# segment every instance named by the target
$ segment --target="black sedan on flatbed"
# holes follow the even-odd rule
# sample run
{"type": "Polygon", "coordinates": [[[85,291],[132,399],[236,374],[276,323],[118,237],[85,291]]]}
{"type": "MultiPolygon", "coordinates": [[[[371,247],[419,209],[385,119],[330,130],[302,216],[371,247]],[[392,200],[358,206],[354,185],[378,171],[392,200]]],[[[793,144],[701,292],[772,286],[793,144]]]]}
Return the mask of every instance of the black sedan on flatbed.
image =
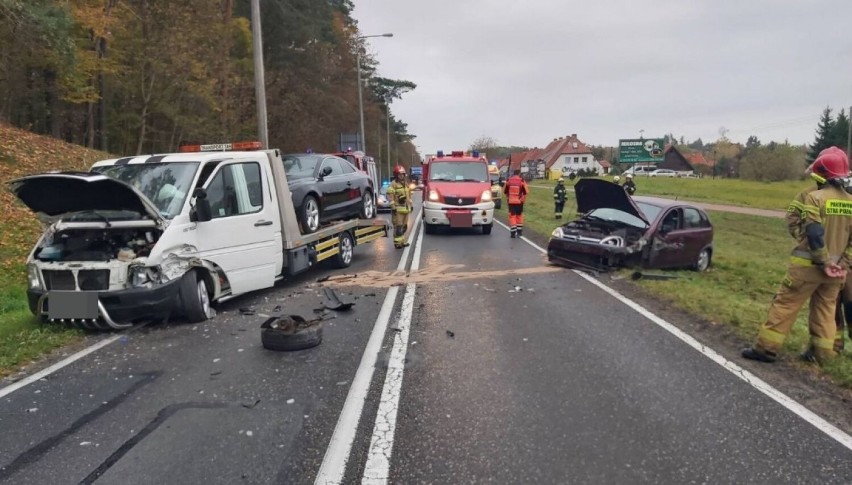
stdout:
{"type": "Polygon", "coordinates": [[[368,174],[359,170],[348,161],[337,156],[324,154],[306,153],[302,154],[290,154],[282,156],[285,171],[301,228],[303,233],[312,233],[317,231],[322,223],[334,220],[355,218],[370,219],[374,218],[376,213],[376,191],[368,174]]]}

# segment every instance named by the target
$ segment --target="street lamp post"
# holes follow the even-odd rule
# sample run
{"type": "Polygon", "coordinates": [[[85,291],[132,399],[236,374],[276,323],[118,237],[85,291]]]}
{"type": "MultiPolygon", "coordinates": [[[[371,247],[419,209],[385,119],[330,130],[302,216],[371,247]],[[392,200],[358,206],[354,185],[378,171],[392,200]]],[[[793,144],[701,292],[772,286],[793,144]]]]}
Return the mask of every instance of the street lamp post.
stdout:
{"type": "MultiPolygon", "coordinates": [[[[360,59],[361,49],[360,43],[357,47],[356,57],[357,69],[358,90],[359,112],[359,127],[361,142],[361,150],[365,153],[367,152],[366,147],[365,125],[364,118],[362,86],[360,59]]],[[[383,34],[360,36],[355,40],[360,40],[375,37],[393,37],[393,33],[385,33],[383,34]]]]}
{"type": "Polygon", "coordinates": [[[387,166],[388,170],[387,174],[390,180],[391,176],[391,155],[390,132],[390,113],[389,109],[390,99],[389,96],[386,100],[386,118],[387,128],[386,132],[387,138],[387,166]]]}

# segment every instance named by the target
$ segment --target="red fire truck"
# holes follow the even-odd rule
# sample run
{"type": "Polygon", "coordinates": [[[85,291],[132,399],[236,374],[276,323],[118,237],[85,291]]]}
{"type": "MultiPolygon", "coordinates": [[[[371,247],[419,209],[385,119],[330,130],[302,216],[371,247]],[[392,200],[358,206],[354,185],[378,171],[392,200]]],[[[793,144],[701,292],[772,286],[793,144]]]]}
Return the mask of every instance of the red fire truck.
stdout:
{"type": "Polygon", "coordinates": [[[436,226],[441,225],[457,228],[481,226],[483,234],[490,234],[493,226],[494,203],[492,198],[487,159],[475,151],[468,154],[461,151],[454,151],[445,156],[443,151],[438,151],[436,155],[423,162],[423,180],[424,184],[423,221],[424,232],[428,234],[433,233],[436,226]]]}

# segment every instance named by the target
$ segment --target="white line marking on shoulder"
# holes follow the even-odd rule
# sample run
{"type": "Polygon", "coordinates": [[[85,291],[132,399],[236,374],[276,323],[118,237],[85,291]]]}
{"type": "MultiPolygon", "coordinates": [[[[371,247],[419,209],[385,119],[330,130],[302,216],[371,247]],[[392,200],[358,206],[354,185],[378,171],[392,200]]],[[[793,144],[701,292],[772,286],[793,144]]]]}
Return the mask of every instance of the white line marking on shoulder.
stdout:
{"type": "Polygon", "coordinates": [[[86,356],[118,340],[123,335],[115,335],[104,339],[40,371],[10,385],[0,389],[0,398],[4,397],[61,369],[86,356]]]}
{"type": "MultiPolygon", "coordinates": [[[[847,448],[852,450],[852,437],[785,394],[764,381],[700,342],[685,332],[628,298],[596,279],[580,271],[574,270],[575,273],[615,298],[675,336],[753,387],[780,404],[847,448]]],[[[525,237],[523,238],[526,242],[539,251],[546,254],[546,250],[525,237]]],[[[496,221],[505,228],[510,229],[505,225],[496,221]]]]}

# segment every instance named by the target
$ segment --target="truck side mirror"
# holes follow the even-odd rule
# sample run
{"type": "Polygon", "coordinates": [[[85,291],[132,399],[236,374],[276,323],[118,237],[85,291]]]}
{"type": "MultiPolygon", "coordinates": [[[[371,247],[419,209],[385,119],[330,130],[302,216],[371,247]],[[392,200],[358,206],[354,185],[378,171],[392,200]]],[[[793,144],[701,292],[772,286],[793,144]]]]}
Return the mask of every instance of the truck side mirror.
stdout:
{"type": "Polygon", "coordinates": [[[207,197],[206,189],[200,187],[194,190],[195,204],[194,209],[190,216],[190,220],[194,222],[204,222],[212,220],[212,209],[209,201],[207,197]]]}

